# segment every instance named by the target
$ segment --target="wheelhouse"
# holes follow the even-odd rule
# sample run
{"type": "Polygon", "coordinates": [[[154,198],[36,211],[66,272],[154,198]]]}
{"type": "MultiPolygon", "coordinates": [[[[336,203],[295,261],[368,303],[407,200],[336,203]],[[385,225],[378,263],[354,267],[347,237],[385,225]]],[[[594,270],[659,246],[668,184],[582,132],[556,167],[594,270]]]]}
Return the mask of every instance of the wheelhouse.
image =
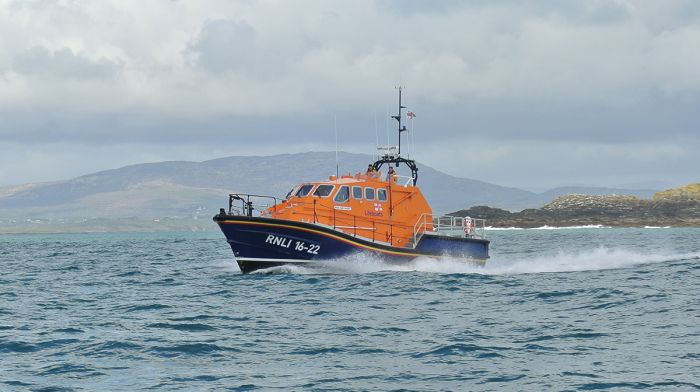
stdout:
{"type": "Polygon", "coordinates": [[[396,246],[409,246],[414,240],[414,227],[421,216],[433,213],[419,189],[410,182],[403,184],[397,182],[399,176],[382,179],[378,173],[359,174],[354,175],[332,176],[326,181],[313,182],[299,184],[292,189],[284,201],[267,209],[264,214],[269,217],[325,225],[344,232],[376,242],[380,242],[396,246]]]}

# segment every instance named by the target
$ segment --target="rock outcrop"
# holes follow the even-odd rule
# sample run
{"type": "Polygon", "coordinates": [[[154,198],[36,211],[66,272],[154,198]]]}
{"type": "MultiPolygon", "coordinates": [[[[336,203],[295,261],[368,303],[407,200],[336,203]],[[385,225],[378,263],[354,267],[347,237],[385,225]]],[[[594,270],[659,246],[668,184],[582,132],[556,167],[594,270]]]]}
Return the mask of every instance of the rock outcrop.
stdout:
{"type": "Polygon", "coordinates": [[[656,193],[651,199],[641,199],[634,196],[619,195],[596,196],[575,194],[558,197],[539,209],[528,209],[513,213],[505,210],[483,206],[478,206],[452,213],[452,215],[486,219],[489,226],[498,227],[520,227],[527,228],[547,226],[563,227],[568,226],[599,225],[619,227],[669,226],[684,227],[700,227],[700,184],[691,184],[686,186],[656,193]]]}
{"type": "Polygon", "coordinates": [[[693,200],[700,201],[700,183],[695,183],[694,184],[690,184],[681,187],[658,192],[652,196],[652,200],[657,201],[676,201],[693,200]]]}

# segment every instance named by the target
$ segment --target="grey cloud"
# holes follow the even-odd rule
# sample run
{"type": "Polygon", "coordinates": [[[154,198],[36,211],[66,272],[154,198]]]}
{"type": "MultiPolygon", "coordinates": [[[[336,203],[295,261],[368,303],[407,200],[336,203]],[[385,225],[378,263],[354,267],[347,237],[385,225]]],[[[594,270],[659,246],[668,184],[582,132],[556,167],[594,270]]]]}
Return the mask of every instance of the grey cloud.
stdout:
{"type": "Polygon", "coordinates": [[[586,15],[589,21],[599,24],[615,23],[626,20],[630,18],[630,9],[625,4],[607,1],[591,9],[587,10],[586,15]]]}
{"type": "Polygon", "coordinates": [[[245,21],[238,22],[231,20],[210,20],[205,23],[195,42],[189,48],[196,56],[197,63],[203,68],[213,73],[218,74],[234,70],[241,70],[259,62],[261,55],[256,43],[256,31],[245,21]]]}
{"type": "MultiPolygon", "coordinates": [[[[45,110],[39,117],[34,110],[18,111],[0,111],[0,139],[24,143],[70,141],[96,145],[119,142],[160,143],[167,145],[181,145],[208,140],[213,143],[280,144],[308,141],[333,144],[333,116],[337,116],[338,129],[343,143],[365,143],[373,146],[375,139],[374,111],[370,110],[362,112],[352,109],[330,113],[295,115],[274,115],[275,107],[270,107],[270,116],[210,115],[198,117],[133,109],[115,112],[90,114],[65,111],[59,109],[45,110]]],[[[607,107],[603,105],[579,105],[567,103],[532,103],[512,101],[486,101],[478,102],[462,101],[455,104],[435,104],[409,94],[403,102],[419,115],[415,123],[417,136],[430,135],[430,143],[461,137],[468,145],[469,140],[526,140],[548,142],[568,142],[623,144],[631,142],[677,142],[690,141],[700,144],[700,118],[696,115],[700,102],[700,97],[690,100],[673,99],[649,101],[645,104],[631,107],[607,107]]],[[[390,113],[385,113],[383,107],[377,117],[380,140],[386,140],[385,124],[388,124],[392,142],[394,122],[384,116],[393,113],[392,106],[388,106],[390,113]]]]}
{"type": "Polygon", "coordinates": [[[654,34],[661,34],[668,31],[679,29],[694,25],[700,22],[700,2],[691,0],[684,1],[665,1],[661,2],[649,1],[641,2],[643,1],[632,2],[635,11],[639,16],[643,18],[645,24],[654,34]]]}
{"type": "Polygon", "coordinates": [[[295,63],[309,51],[320,48],[320,44],[314,37],[295,31],[287,36],[268,37],[261,34],[245,20],[239,21],[224,19],[206,21],[203,25],[195,40],[187,47],[187,53],[194,57],[195,64],[213,74],[220,76],[229,72],[241,73],[249,77],[264,78],[270,78],[279,77],[280,72],[295,63]]]}
{"type": "Polygon", "coordinates": [[[520,17],[529,17],[533,16],[548,17],[554,16],[565,19],[568,23],[587,24],[604,24],[620,22],[629,18],[631,9],[625,3],[610,1],[570,0],[566,1],[554,0],[537,0],[533,1],[509,0],[446,0],[433,2],[422,0],[377,0],[375,4],[378,10],[405,16],[420,14],[442,14],[462,11],[468,13],[490,9],[503,9],[517,10],[520,17]]]}
{"type": "Polygon", "coordinates": [[[104,58],[95,61],[83,55],[74,53],[70,48],[63,48],[55,51],[51,51],[45,47],[41,46],[36,46],[20,53],[14,58],[13,69],[19,73],[30,75],[51,75],[62,78],[83,79],[99,79],[110,78],[116,75],[119,70],[120,65],[104,58]]]}
{"type": "Polygon", "coordinates": [[[623,22],[629,18],[631,9],[626,3],[606,0],[575,0],[569,1],[547,0],[539,0],[541,1],[525,2],[525,9],[533,13],[543,16],[555,16],[564,19],[567,23],[589,25],[603,25],[623,22]]]}
{"type": "Polygon", "coordinates": [[[185,145],[193,143],[234,144],[273,144],[283,144],[308,140],[321,140],[331,143],[333,137],[329,130],[328,124],[332,124],[332,119],[312,117],[297,118],[283,117],[270,117],[264,118],[245,116],[214,115],[197,118],[172,114],[163,115],[142,110],[133,109],[118,112],[90,114],[47,110],[40,117],[32,110],[7,112],[0,109],[0,141],[31,144],[40,143],[72,142],[95,146],[116,143],[150,143],[172,146],[185,145]]]}
{"type": "MultiPolygon", "coordinates": [[[[17,19],[0,13],[1,30],[13,31],[0,61],[15,70],[0,77],[0,139],[33,148],[49,142],[80,143],[90,149],[116,143],[133,143],[184,151],[194,143],[228,149],[261,146],[260,153],[309,142],[333,148],[333,116],[337,114],[341,145],[364,144],[369,152],[375,141],[373,113],[378,111],[379,139],[384,141],[385,108],[394,109],[393,84],[407,84],[406,104],[418,114],[416,138],[426,146],[453,141],[455,155],[464,154],[480,139],[485,150],[525,140],[540,148],[520,153],[545,156],[566,143],[616,146],[604,164],[625,175],[640,168],[614,156],[629,143],[699,146],[700,59],[692,49],[700,42],[699,2],[609,1],[585,0],[524,2],[519,0],[443,1],[311,2],[307,3],[225,2],[171,3],[145,7],[130,3],[104,1],[87,7],[73,2],[57,23],[54,10],[36,7],[17,19]],[[75,42],[117,56],[119,62],[68,49],[75,42]],[[123,12],[111,28],[104,27],[116,7],[123,12]],[[162,16],[164,23],[152,23],[154,14],[162,16]],[[102,81],[98,83],[74,83],[75,79],[102,81]],[[25,50],[40,41],[46,45],[25,50]]],[[[527,176],[514,154],[483,175],[505,183],[527,176]]],[[[552,184],[570,178],[565,172],[546,172],[548,162],[532,161],[526,168],[552,184]]],[[[578,162],[557,164],[579,177],[591,172],[591,164],[578,162]]],[[[662,162],[651,175],[680,169],[662,162]]],[[[456,175],[468,167],[449,162],[456,175]]],[[[682,162],[697,172],[697,162],[682,162]]],[[[431,166],[446,157],[437,153],[431,166]]],[[[0,167],[10,160],[0,157],[0,167]]]]}
{"type": "Polygon", "coordinates": [[[380,10],[387,10],[390,12],[401,15],[406,15],[430,13],[443,13],[451,11],[469,4],[469,2],[465,0],[446,0],[436,1],[414,0],[376,0],[375,3],[376,7],[380,10]]]}

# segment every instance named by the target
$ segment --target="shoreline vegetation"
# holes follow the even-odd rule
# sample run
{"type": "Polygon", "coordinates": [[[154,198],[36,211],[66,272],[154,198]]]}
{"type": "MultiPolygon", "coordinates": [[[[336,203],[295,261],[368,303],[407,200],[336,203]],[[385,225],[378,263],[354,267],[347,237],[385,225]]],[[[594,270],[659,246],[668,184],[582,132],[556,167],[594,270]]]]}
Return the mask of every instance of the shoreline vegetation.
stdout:
{"type": "MultiPolygon", "coordinates": [[[[680,227],[700,227],[700,182],[681,187],[658,192],[649,199],[644,199],[627,195],[614,195],[598,196],[575,194],[558,197],[540,208],[527,209],[517,212],[485,206],[476,206],[450,213],[455,216],[467,216],[486,220],[487,227],[492,230],[505,229],[603,228],[608,227],[653,228],[680,227]]],[[[0,219],[0,234],[47,234],[129,232],[200,232],[219,231],[214,223],[203,216],[197,219],[189,217],[169,217],[150,219],[136,217],[83,219],[79,221],[28,219],[0,219]]]]}

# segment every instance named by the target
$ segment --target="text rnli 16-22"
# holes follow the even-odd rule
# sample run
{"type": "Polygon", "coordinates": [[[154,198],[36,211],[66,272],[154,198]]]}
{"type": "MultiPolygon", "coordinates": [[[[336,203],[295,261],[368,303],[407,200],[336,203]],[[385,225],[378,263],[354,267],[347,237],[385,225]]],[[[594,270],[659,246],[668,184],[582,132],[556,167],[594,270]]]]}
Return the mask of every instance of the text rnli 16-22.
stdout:
{"type": "Polygon", "coordinates": [[[297,251],[304,252],[311,254],[317,254],[320,249],[320,245],[310,244],[306,244],[305,242],[296,240],[296,241],[290,238],[283,237],[270,234],[266,237],[265,243],[270,244],[289,249],[292,248],[292,244],[294,244],[293,249],[297,251]]]}

